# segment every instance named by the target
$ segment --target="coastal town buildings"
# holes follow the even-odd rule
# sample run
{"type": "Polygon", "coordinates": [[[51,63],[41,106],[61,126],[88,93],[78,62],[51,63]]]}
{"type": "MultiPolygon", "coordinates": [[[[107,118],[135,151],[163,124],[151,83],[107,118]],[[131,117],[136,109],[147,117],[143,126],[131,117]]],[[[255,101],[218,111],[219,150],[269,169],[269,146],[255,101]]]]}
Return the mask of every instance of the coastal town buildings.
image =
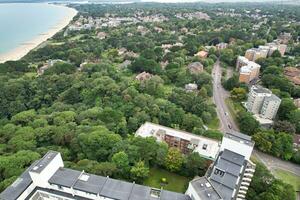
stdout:
{"type": "Polygon", "coordinates": [[[154,137],[160,142],[166,142],[169,147],[175,147],[180,149],[182,153],[196,152],[203,157],[213,160],[215,159],[219,151],[219,142],[216,140],[204,137],[183,131],[178,130],[152,123],[146,122],[136,131],[135,135],[143,137],[154,137]]]}
{"type": "Polygon", "coordinates": [[[255,79],[257,79],[259,75],[261,66],[258,64],[252,61],[249,61],[246,57],[240,56],[237,58],[236,69],[239,70],[239,82],[246,83],[248,84],[255,79]]]}
{"type": "Polygon", "coordinates": [[[253,85],[250,90],[249,94],[248,95],[248,99],[246,105],[246,107],[249,112],[253,113],[255,118],[262,124],[266,125],[271,124],[274,122],[272,121],[276,116],[277,112],[281,103],[281,99],[275,95],[268,89],[258,85],[253,85]]]}

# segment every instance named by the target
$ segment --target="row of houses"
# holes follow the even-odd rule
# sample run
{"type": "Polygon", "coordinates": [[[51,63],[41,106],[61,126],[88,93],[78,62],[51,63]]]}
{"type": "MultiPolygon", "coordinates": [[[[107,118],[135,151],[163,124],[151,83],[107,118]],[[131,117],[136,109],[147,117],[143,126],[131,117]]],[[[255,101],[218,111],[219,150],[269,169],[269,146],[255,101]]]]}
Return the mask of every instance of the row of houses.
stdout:
{"type": "Polygon", "coordinates": [[[0,200],[49,200],[53,199],[66,200],[162,200],[244,200],[255,170],[255,165],[249,160],[255,143],[251,141],[251,137],[237,132],[224,134],[222,142],[217,141],[212,139],[177,130],[152,123],[146,122],[135,133],[136,137],[154,137],[160,142],[166,142],[169,146],[178,148],[184,153],[196,152],[200,155],[213,161],[204,177],[195,177],[189,184],[188,188],[184,194],[141,185],[87,173],[83,171],[77,171],[65,167],[60,153],[53,151],[46,153],[43,158],[33,163],[15,182],[4,190],[0,195],[0,200]]]}

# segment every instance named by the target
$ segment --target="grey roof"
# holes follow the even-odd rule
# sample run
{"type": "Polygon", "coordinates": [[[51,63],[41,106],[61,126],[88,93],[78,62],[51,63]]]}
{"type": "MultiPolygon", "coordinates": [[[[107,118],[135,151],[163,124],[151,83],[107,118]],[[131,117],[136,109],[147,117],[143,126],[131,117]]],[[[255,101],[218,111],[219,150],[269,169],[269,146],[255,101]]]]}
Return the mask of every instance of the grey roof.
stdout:
{"type": "Polygon", "coordinates": [[[69,187],[69,188],[73,186],[79,177],[81,173],[82,172],[70,169],[64,168],[59,168],[51,178],[50,178],[48,182],[51,184],[55,184],[60,186],[69,187]]]}
{"type": "Polygon", "coordinates": [[[206,177],[200,177],[195,179],[190,182],[197,193],[201,200],[221,200],[222,198],[218,192],[215,189],[210,182],[206,177]]]}
{"type": "Polygon", "coordinates": [[[251,140],[251,136],[246,135],[239,132],[233,131],[231,132],[227,132],[224,136],[236,141],[240,142],[241,143],[248,144],[250,146],[254,146],[254,142],[251,140]]]}
{"type": "Polygon", "coordinates": [[[81,180],[82,179],[77,179],[77,180],[73,186],[73,188],[79,190],[84,191],[95,194],[98,194],[101,188],[103,188],[104,185],[108,178],[109,177],[106,177],[98,176],[86,173],[82,173],[82,175],[85,175],[89,177],[87,181],[81,180]]]}
{"type": "Polygon", "coordinates": [[[281,99],[280,98],[273,94],[270,96],[265,97],[265,100],[270,101],[279,101],[280,103],[281,99]]]}
{"type": "Polygon", "coordinates": [[[110,179],[106,181],[106,182],[100,193],[101,196],[109,197],[110,198],[124,200],[128,200],[130,195],[133,188],[133,184],[128,182],[118,180],[114,179],[110,179]]]}
{"type": "MultiPolygon", "coordinates": [[[[157,200],[157,198],[151,197],[151,188],[146,186],[139,185],[137,184],[100,176],[65,168],[59,168],[55,173],[49,180],[49,183],[66,187],[73,188],[73,189],[91,193],[106,197],[119,200],[157,200]],[[82,179],[81,176],[84,176],[88,179],[82,179]]],[[[189,196],[179,193],[162,190],[161,189],[160,200],[190,200],[189,196]]]]}
{"type": "Polygon", "coordinates": [[[253,85],[251,89],[255,91],[257,93],[266,93],[271,94],[271,91],[270,90],[259,85],[254,85],[254,87],[253,85]]]}
{"type": "Polygon", "coordinates": [[[189,196],[182,194],[178,193],[165,190],[162,190],[161,193],[160,200],[191,200],[189,196]]]}
{"type": "Polygon", "coordinates": [[[238,178],[241,182],[241,178],[239,179],[239,178],[245,169],[246,162],[245,157],[241,155],[226,149],[224,151],[220,153],[218,157],[213,166],[213,168],[210,174],[209,175],[209,179],[214,187],[222,197],[225,200],[230,200],[233,195],[234,191],[238,186],[239,188],[238,178]]]}
{"type": "Polygon", "coordinates": [[[59,154],[58,152],[53,151],[49,151],[42,157],[44,158],[42,158],[36,163],[35,164],[31,170],[30,171],[32,172],[39,173],[44,169],[45,169],[50,162],[55,158],[55,156],[59,154]]]}
{"type": "Polygon", "coordinates": [[[15,182],[4,190],[0,195],[0,199],[3,200],[14,200],[18,198],[30,185],[32,182],[32,180],[29,174],[29,172],[38,161],[36,161],[24,172],[22,174],[15,182]]]}

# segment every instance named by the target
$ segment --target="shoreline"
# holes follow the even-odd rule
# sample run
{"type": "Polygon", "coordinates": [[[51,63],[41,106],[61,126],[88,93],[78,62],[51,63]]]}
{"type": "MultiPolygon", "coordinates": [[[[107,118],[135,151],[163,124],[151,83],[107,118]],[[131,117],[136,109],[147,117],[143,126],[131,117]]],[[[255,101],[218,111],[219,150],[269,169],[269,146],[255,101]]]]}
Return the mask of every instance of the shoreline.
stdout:
{"type": "Polygon", "coordinates": [[[61,20],[54,26],[49,28],[46,32],[41,33],[37,36],[31,40],[27,41],[25,41],[19,45],[19,46],[14,49],[2,54],[0,54],[0,64],[5,62],[8,61],[14,61],[18,60],[22,58],[26,55],[32,50],[36,48],[40,45],[45,42],[50,38],[51,38],[57,33],[67,26],[73,18],[77,15],[78,11],[72,8],[63,5],[59,5],[49,4],[49,5],[57,7],[64,7],[67,9],[66,12],[66,16],[61,20]]]}

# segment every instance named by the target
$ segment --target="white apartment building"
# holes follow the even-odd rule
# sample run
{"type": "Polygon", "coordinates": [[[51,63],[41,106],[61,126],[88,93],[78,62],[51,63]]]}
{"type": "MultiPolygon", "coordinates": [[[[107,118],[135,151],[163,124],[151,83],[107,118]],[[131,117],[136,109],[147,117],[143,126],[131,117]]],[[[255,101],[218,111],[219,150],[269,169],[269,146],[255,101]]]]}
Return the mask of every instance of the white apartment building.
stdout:
{"type": "Polygon", "coordinates": [[[10,186],[3,191],[0,195],[0,200],[150,200],[192,200],[189,196],[184,194],[158,189],[114,179],[95,175],[80,171],[64,168],[63,160],[59,152],[49,151],[44,157],[34,163],[10,186]]]}
{"type": "Polygon", "coordinates": [[[220,146],[220,142],[216,140],[209,138],[182,131],[159,125],[148,122],[146,122],[136,131],[135,135],[143,137],[154,137],[160,142],[166,142],[169,147],[175,147],[180,149],[182,153],[196,152],[203,157],[213,160],[216,158],[219,151],[220,146]]]}
{"type": "Polygon", "coordinates": [[[275,118],[281,102],[281,100],[269,90],[258,85],[253,85],[255,86],[252,86],[248,95],[248,99],[246,105],[248,111],[256,115],[259,115],[260,118],[267,119],[271,120],[275,118]]]}
{"type": "Polygon", "coordinates": [[[251,61],[255,61],[260,58],[265,58],[271,56],[274,52],[274,51],[278,50],[280,52],[281,56],[284,56],[285,53],[287,48],[287,45],[283,44],[279,44],[275,42],[271,42],[273,43],[268,43],[264,45],[261,45],[257,48],[252,48],[247,50],[245,54],[245,57],[251,61]]]}

